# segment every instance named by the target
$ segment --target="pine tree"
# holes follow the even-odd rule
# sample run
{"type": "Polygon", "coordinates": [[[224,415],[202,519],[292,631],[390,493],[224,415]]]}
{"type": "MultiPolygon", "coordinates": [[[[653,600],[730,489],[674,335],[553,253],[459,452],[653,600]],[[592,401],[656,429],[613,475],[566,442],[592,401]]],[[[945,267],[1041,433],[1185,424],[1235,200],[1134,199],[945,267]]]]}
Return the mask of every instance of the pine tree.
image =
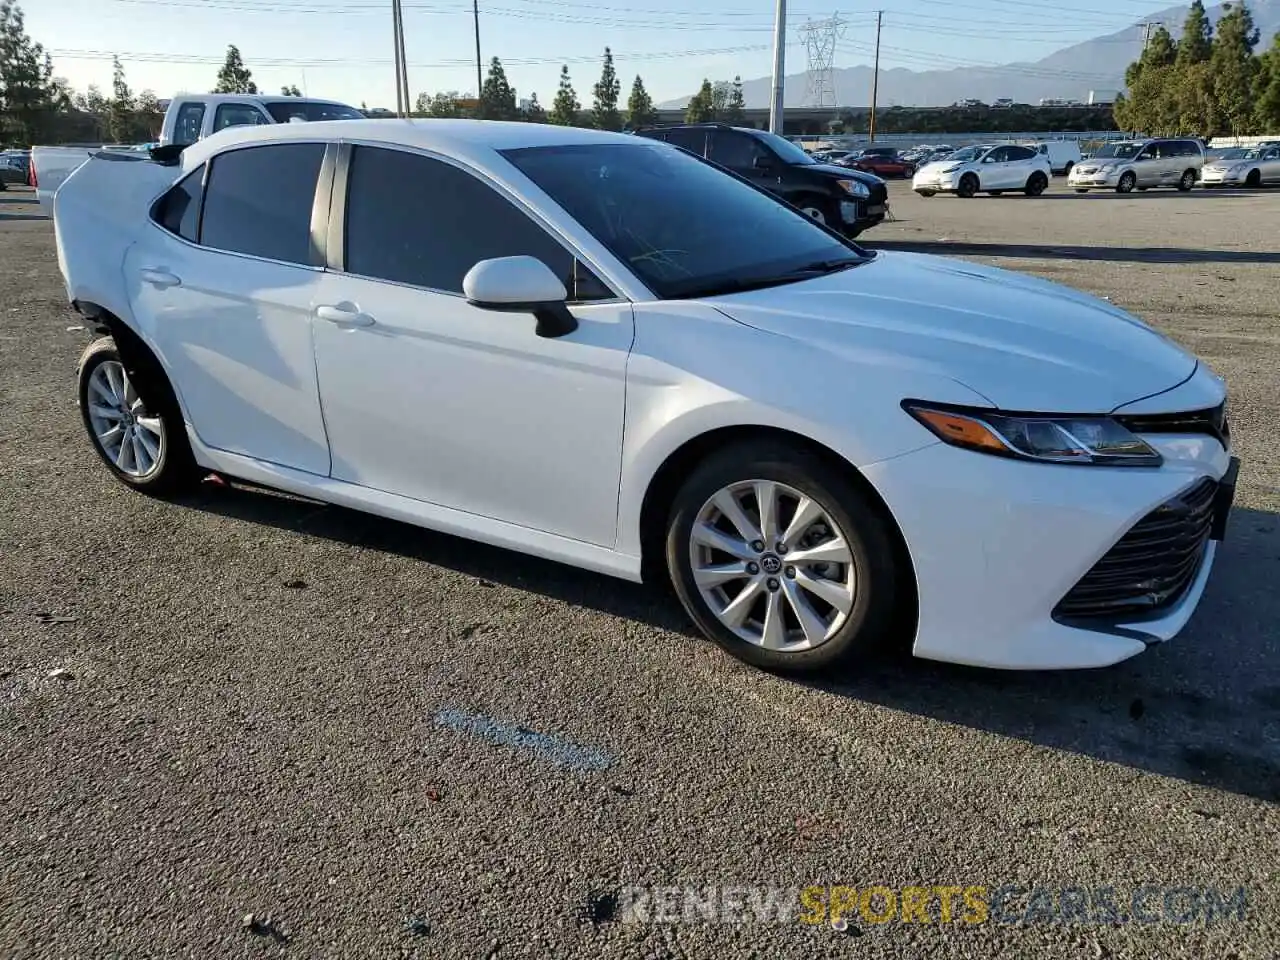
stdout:
{"type": "Polygon", "coordinates": [[[558,88],[549,117],[549,123],[564,126],[577,126],[581,106],[571,82],[567,65],[562,67],[558,88]]]}
{"type": "Polygon", "coordinates": [[[712,120],[723,120],[727,112],[731,93],[730,84],[722,81],[718,81],[713,84],[712,91],[712,120]]]}
{"type": "Polygon", "coordinates": [[[1273,38],[1272,45],[1259,59],[1259,68],[1255,83],[1255,100],[1254,119],[1256,129],[1270,132],[1280,130],[1280,31],[1273,38]]]}
{"type": "Polygon", "coordinates": [[[281,95],[287,97],[302,97],[303,95],[300,89],[295,85],[286,85],[281,88],[281,95]]]}
{"type": "Polygon", "coordinates": [[[1207,133],[1217,127],[1212,76],[1208,64],[1212,48],[1212,27],[1201,0],[1194,0],[1188,12],[1183,28],[1182,36],[1177,45],[1175,60],[1174,94],[1178,115],[1178,133],[1207,133]]]}
{"type": "Polygon", "coordinates": [[[547,116],[546,112],[540,104],[536,93],[532,93],[528,105],[524,112],[524,118],[527,122],[536,123],[547,123],[547,116]]]}
{"type": "Polygon", "coordinates": [[[1177,128],[1178,109],[1174,97],[1174,66],[1176,47],[1168,31],[1162,27],[1153,32],[1139,60],[1132,63],[1126,71],[1125,79],[1129,94],[1116,118],[1126,129],[1155,135],[1173,132],[1177,128]]]}
{"type": "Polygon", "coordinates": [[[708,122],[714,119],[714,93],[710,80],[704,79],[699,91],[690,101],[686,109],[686,123],[699,123],[708,122]]]}
{"type": "Polygon", "coordinates": [[[53,128],[58,111],[66,107],[67,91],[54,81],[51,59],[42,46],[27,35],[22,9],[10,0],[1,0],[0,5],[0,116],[0,138],[22,144],[29,144],[45,139],[44,132],[53,128]]]}
{"type": "Polygon", "coordinates": [[[136,106],[136,114],[138,126],[138,134],[149,140],[157,138],[163,126],[163,118],[164,112],[155,93],[149,89],[141,92],[138,96],[136,106]]]}
{"type": "Polygon", "coordinates": [[[1223,4],[1224,13],[1218,23],[1209,65],[1213,76],[1213,91],[1222,126],[1232,135],[1246,135],[1252,130],[1254,117],[1253,88],[1259,65],[1253,51],[1260,37],[1247,4],[1242,1],[1237,5],[1223,4]]]}
{"type": "Polygon", "coordinates": [[[480,94],[479,118],[491,120],[514,120],[519,119],[515,90],[509,83],[499,58],[493,57],[480,94]]]}
{"type": "Polygon", "coordinates": [[[604,60],[600,79],[593,88],[592,123],[599,129],[613,131],[621,130],[622,119],[618,109],[618,103],[620,95],[620,83],[617,77],[610,48],[605,47],[604,60]]]}
{"type": "Polygon", "coordinates": [[[637,75],[634,79],[627,105],[628,115],[628,125],[632,129],[650,125],[656,122],[657,117],[653,102],[644,85],[641,77],[637,75]]]}
{"type": "Polygon", "coordinates": [[[113,75],[112,88],[113,94],[110,103],[108,121],[108,134],[115,143],[131,143],[134,139],[134,118],[135,106],[132,93],[126,81],[122,65],[118,57],[113,57],[113,75]]]}
{"type": "Polygon", "coordinates": [[[234,45],[229,45],[224,63],[217,73],[217,84],[212,92],[220,93],[258,94],[258,89],[252,78],[251,71],[244,65],[239,49],[234,45]]]}
{"type": "Polygon", "coordinates": [[[745,118],[745,100],[740,76],[735,76],[729,94],[724,116],[725,121],[732,123],[741,123],[745,118]]]}

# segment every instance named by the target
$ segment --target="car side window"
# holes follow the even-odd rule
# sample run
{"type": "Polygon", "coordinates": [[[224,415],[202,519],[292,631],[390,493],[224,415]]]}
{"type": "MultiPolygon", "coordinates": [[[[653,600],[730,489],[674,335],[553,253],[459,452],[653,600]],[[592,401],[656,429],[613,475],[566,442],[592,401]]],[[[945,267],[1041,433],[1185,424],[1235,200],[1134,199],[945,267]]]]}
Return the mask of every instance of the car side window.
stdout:
{"type": "Polygon", "coordinates": [[[678,129],[670,131],[666,138],[668,142],[701,156],[705,154],[706,137],[707,131],[700,128],[698,129],[678,129]]]}
{"type": "Polygon", "coordinates": [[[1008,158],[1009,147],[999,147],[988,153],[983,159],[983,163],[996,163],[1005,162],[1008,158]]]}
{"type": "Polygon", "coordinates": [[[172,139],[175,144],[191,144],[196,142],[200,137],[205,109],[205,105],[200,102],[189,102],[184,104],[179,108],[175,121],[175,125],[172,139]]]}
{"type": "Polygon", "coordinates": [[[230,150],[216,156],[211,163],[201,219],[200,243],[211,248],[304,265],[312,264],[311,220],[318,177],[326,147],[322,142],[281,143],[230,150]]]}
{"type": "Polygon", "coordinates": [[[1012,146],[1005,148],[1006,152],[1006,158],[1011,161],[1022,161],[1034,158],[1036,156],[1036,152],[1026,147],[1012,146]]]}
{"type": "Polygon", "coordinates": [[[1264,154],[1263,159],[1268,160],[1273,160],[1280,159],[1280,149],[1271,149],[1264,154]]]}
{"type": "Polygon", "coordinates": [[[727,131],[717,130],[711,135],[707,159],[730,169],[750,169],[756,158],[763,152],[753,136],[727,131]]]}
{"type": "Polygon", "coordinates": [[[219,105],[216,109],[213,128],[214,132],[233,126],[252,125],[262,125],[268,122],[266,118],[259,109],[251,104],[225,103],[219,105]]]}
{"type": "Polygon", "coordinates": [[[200,199],[205,169],[203,165],[184,178],[167,192],[156,205],[152,218],[166,230],[194,243],[198,238],[200,199]]]}
{"type": "Polygon", "coordinates": [[[463,277],[478,262],[492,258],[525,255],[541,260],[563,281],[572,302],[615,298],[615,294],[550,233],[487,183],[460,168],[435,159],[398,150],[356,146],[351,157],[345,213],[344,267],[349,273],[457,294],[463,293],[463,277]]]}

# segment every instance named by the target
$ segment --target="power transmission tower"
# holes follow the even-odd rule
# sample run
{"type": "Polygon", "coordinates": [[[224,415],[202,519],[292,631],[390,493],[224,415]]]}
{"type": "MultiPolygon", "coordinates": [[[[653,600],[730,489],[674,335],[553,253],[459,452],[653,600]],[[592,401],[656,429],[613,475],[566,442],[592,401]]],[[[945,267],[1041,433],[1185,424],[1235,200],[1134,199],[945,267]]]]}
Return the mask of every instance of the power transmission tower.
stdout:
{"type": "Polygon", "coordinates": [[[834,80],[833,60],[837,44],[844,36],[847,24],[837,14],[820,21],[808,21],[800,29],[807,51],[807,79],[806,102],[809,106],[821,108],[838,106],[834,80]]]}

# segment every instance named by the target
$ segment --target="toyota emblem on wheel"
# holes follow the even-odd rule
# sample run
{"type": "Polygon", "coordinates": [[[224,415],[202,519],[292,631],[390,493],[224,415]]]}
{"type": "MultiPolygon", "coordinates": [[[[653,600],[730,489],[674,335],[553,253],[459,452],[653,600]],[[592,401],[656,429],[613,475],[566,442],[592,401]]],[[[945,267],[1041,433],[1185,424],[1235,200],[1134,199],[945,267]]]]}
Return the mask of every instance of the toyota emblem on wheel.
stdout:
{"type": "Polygon", "coordinates": [[[760,562],[763,570],[766,574],[773,575],[781,571],[781,561],[778,557],[772,554],[767,554],[762,557],[760,562]]]}

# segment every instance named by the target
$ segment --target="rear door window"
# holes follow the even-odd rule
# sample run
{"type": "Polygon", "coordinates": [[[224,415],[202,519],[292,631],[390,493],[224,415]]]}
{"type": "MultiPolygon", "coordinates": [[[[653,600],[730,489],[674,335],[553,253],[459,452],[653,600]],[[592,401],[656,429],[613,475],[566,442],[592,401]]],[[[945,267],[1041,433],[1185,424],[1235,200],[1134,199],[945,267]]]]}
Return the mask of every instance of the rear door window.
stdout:
{"type": "Polygon", "coordinates": [[[705,152],[707,133],[706,129],[677,129],[669,132],[666,138],[668,142],[702,156],[705,152]]]}
{"type": "Polygon", "coordinates": [[[756,157],[762,155],[762,149],[753,136],[730,131],[716,130],[711,135],[707,159],[728,168],[740,170],[752,168],[756,157]]]}
{"type": "Polygon", "coordinates": [[[318,177],[326,148],[324,143],[302,142],[264,145],[227,151],[212,159],[201,219],[200,244],[216,249],[309,266],[315,263],[311,241],[311,221],[318,177]]]}

